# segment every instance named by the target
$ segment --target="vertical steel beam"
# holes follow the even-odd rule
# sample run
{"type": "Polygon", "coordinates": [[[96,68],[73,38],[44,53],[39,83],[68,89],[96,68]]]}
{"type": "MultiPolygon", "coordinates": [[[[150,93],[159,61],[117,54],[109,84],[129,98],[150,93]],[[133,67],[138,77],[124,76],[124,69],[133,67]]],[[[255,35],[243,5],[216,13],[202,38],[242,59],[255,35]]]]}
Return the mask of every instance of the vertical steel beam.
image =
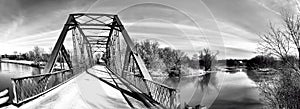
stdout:
{"type": "Polygon", "coordinates": [[[119,27],[125,41],[127,45],[133,53],[134,58],[136,61],[140,70],[141,70],[142,74],[143,75],[145,79],[152,80],[152,78],[147,69],[143,61],[140,56],[139,56],[137,52],[134,48],[134,44],[133,42],[130,38],[125,28],[122,24],[120,20],[116,14],[114,17],[115,21],[116,20],[118,28],[119,27]]]}
{"type": "MultiPolygon", "coordinates": [[[[113,27],[114,28],[116,24],[115,19],[113,19],[112,26],[111,25],[111,30],[109,32],[108,41],[107,39],[106,48],[106,59],[107,61],[105,62],[111,62],[109,61],[108,60],[110,57],[110,47],[108,46],[112,46],[109,44],[111,44],[111,40],[113,31],[113,27]]],[[[107,63],[110,64],[112,63],[107,63]]]]}
{"type": "Polygon", "coordinates": [[[89,67],[91,67],[92,62],[91,49],[91,45],[85,34],[82,30],[80,26],[76,26],[78,29],[83,38],[83,40],[84,40],[88,43],[85,43],[89,46],[86,46],[86,49],[89,60],[89,65],[90,63],[89,67]]]}
{"type": "Polygon", "coordinates": [[[61,53],[67,64],[70,69],[72,69],[72,64],[70,58],[70,56],[64,46],[63,44],[61,48],[61,53]]]}
{"type": "Polygon", "coordinates": [[[91,66],[91,67],[95,64],[92,51],[92,47],[90,43],[89,42],[88,52],[90,56],[91,66]]]}
{"type": "MultiPolygon", "coordinates": [[[[85,52],[84,48],[85,50],[84,41],[82,37],[80,39],[82,41],[80,45],[81,57],[81,61],[83,64],[85,68],[84,69],[86,70],[88,66],[87,67],[86,62],[85,52]]],[[[80,35],[82,36],[82,34],[80,35]]]]}
{"type": "Polygon", "coordinates": [[[72,28],[72,33],[73,47],[73,53],[74,51],[73,58],[74,60],[73,61],[74,65],[72,66],[76,69],[73,69],[73,71],[77,71],[76,67],[77,69],[78,67],[78,62],[79,64],[78,58],[77,54],[78,56],[77,46],[78,46],[77,42],[78,43],[76,39],[77,35],[76,37],[77,34],[75,30],[77,29],[75,27],[73,30],[72,28]]]}
{"type": "Polygon", "coordinates": [[[115,35],[117,44],[116,45],[117,52],[118,54],[116,58],[118,63],[117,62],[118,67],[117,65],[118,72],[121,76],[122,74],[122,66],[123,62],[122,64],[121,54],[120,41],[121,40],[119,34],[119,32],[118,31],[114,31],[116,32],[115,35]]]}
{"type": "Polygon", "coordinates": [[[122,71],[122,75],[120,76],[124,77],[126,72],[128,71],[129,62],[130,58],[129,60],[130,57],[130,54],[131,52],[129,47],[127,45],[125,53],[124,63],[122,71]]]}
{"type": "Polygon", "coordinates": [[[71,14],[68,18],[68,19],[65,25],[64,26],[62,31],[56,43],[52,52],[50,56],[50,58],[47,63],[44,70],[44,73],[51,73],[51,72],[53,68],[54,63],[55,65],[55,61],[59,52],[64,41],[67,33],[69,29],[71,22],[73,22],[75,20],[73,16],[71,14]]]}

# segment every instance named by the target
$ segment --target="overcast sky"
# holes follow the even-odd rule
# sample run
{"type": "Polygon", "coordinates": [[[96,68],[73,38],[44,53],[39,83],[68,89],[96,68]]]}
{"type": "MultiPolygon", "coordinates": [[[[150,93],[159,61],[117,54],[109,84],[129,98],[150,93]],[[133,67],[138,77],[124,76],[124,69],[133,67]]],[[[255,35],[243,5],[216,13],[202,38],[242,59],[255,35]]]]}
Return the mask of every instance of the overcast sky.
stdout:
{"type": "Polygon", "coordinates": [[[267,31],[268,22],[271,21],[280,24],[280,11],[285,8],[292,12],[296,12],[297,1],[291,0],[149,0],[151,1],[143,0],[0,0],[0,54],[12,54],[14,50],[23,53],[33,49],[34,46],[39,46],[48,51],[50,47],[53,47],[69,14],[72,13],[82,12],[103,13],[118,14],[129,33],[132,38],[138,40],[150,39],[160,42],[163,47],[170,47],[182,50],[190,54],[195,53],[201,49],[205,48],[209,48],[213,50],[217,50],[221,52],[221,58],[250,58],[254,56],[259,38],[257,34],[261,34],[267,31]]]}

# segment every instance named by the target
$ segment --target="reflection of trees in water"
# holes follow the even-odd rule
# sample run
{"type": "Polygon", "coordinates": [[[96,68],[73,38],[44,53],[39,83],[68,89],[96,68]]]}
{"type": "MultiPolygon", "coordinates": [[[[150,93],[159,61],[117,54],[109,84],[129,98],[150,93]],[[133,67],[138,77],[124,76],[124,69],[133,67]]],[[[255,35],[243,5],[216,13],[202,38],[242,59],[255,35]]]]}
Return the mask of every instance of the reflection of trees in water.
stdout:
{"type": "Polygon", "coordinates": [[[200,77],[179,77],[181,78],[177,77],[167,77],[169,78],[165,78],[159,81],[161,82],[161,83],[174,88],[178,88],[176,89],[180,88],[179,84],[182,86],[187,84],[192,83],[198,80],[200,77]]]}
{"type": "Polygon", "coordinates": [[[202,90],[205,88],[203,87],[208,87],[208,84],[210,80],[211,74],[209,73],[207,74],[204,75],[204,77],[203,75],[201,79],[198,79],[197,84],[195,84],[197,87],[197,89],[200,85],[202,90]]]}
{"type": "Polygon", "coordinates": [[[171,78],[167,78],[163,81],[161,82],[166,85],[174,88],[178,88],[178,84],[180,83],[180,79],[182,78],[174,77],[169,77],[171,78]]]}
{"type": "Polygon", "coordinates": [[[30,74],[34,75],[38,75],[41,74],[41,69],[37,68],[33,68],[32,73],[30,74]]]}
{"type": "Polygon", "coordinates": [[[193,83],[195,80],[196,82],[199,77],[156,77],[152,79],[155,81],[166,85],[167,85],[167,86],[179,89],[180,88],[179,84],[182,86],[187,85],[185,84],[193,83]]]}
{"type": "Polygon", "coordinates": [[[214,90],[218,88],[216,86],[217,84],[216,73],[208,73],[202,76],[198,76],[188,79],[190,82],[192,79],[194,87],[192,87],[191,86],[190,91],[186,92],[189,93],[193,93],[191,97],[190,95],[190,99],[185,99],[189,101],[181,101],[184,103],[186,102],[187,104],[187,106],[195,107],[200,106],[207,105],[207,101],[211,101],[210,100],[209,98],[213,97],[215,94],[213,93],[217,91],[214,90]]]}
{"type": "Polygon", "coordinates": [[[256,82],[260,81],[258,80],[260,79],[258,74],[256,74],[258,73],[252,70],[247,70],[246,73],[248,77],[249,78],[254,81],[256,82]]]}
{"type": "Polygon", "coordinates": [[[206,100],[207,94],[212,94],[207,96],[213,96],[215,95],[214,93],[217,88],[217,92],[218,91],[217,86],[217,78],[216,73],[208,73],[208,74],[201,76],[183,77],[179,78],[175,77],[167,78],[157,78],[153,79],[156,81],[157,80],[164,84],[168,86],[173,87],[180,90],[181,99],[180,100],[181,104],[185,104],[189,106],[195,107],[196,106],[205,105],[206,103],[206,102],[202,100],[206,100]]]}
{"type": "Polygon", "coordinates": [[[175,77],[169,77],[165,78],[163,77],[159,77],[153,78],[155,82],[156,81],[159,82],[168,86],[176,88],[178,88],[180,82],[181,85],[185,85],[191,83],[196,82],[194,86],[198,88],[200,85],[201,89],[203,89],[209,85],[210,84],[216,88],[217,88],[217,80],[216,73],[209,73],[207,74],[206,74],[202,76],[185,77],[179,77],[181,78],[175,77]]]}
{"type": "Polygon", "coordinates": [[[209,84],[210,84],[215,88],[217,89],[217,80],[216,73],[208,73],[202,76],[200,77],[202,78],[198,78],[197,83],[195,84],[198,89],[199,85],[203,91],[204,88],[208,88],[209,84]]]}

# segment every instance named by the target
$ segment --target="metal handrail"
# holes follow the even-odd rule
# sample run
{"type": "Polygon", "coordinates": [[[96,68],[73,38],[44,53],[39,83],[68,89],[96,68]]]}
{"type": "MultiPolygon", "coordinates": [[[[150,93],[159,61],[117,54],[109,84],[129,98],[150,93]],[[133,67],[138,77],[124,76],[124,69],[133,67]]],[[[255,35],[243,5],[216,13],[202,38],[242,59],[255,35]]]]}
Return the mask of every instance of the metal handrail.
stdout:
{"type": "Polygon", "coordinates": [[[54,73],[44,74],[29,76],[25,77],[11,78],[13,86],[13,93],[15,98],[14,98],[13,102],[18,105],[20,105],[37,97],[44,94],[62,84],[74,77],[76,75],[72,72],[70,72],[67,75],[68,71],[73,71],[71,70],[63,70],[61,71],[57,71],[54,73]],[[58,81],[58,83],[53,82],[55,81],[58,81]]]}
{"type": "MultiPolygon", "coordinates": [[[[122,75],[124,76],[122,77],[126,80],[140,91],[148,96],[157,102],[161,104],[161,106],[168,108],[176,108],[179,95],[178,96],[179,91],[178,89],[171,87],[168,86],[164,84],[156,82],[156,81],[149,80],[139,76],[136,76],[133,74],[122,75]],[[138,81],[135,80],[137,79],[138,81]]],[[[119,75],[116,73],[115,73],[115,74],[119,75]]],[[[127,72],[129,71],[124,71],[127,72]]]]}
{"type": "MultiPolygon", "coordinates": [[[[169,89],[178,91],[179,90],[173,87],[168,86],[164,84],[151,80],[144,78],[142,78],[142,79],[153,83],[159,85],[163,86],[161,87],[169,88],[169,89]]],[[[123,71],[126,72],[130,72],[128,71],[123,71]]],[[[137,75],[136,77],[138,77],[137,75]]],[[[133,72],[132,71],[132,73],[133,73],[133,72]]]]}
{"type": "Polygon", "coordinates": [[[153,83],[161,86],[165,88],[167,88],[171,90],[178,91],[179,91],[179,90],[173,87],[171,87],[161,83],[158,83],[158,82],[146,79],[143,80],[145,80],[153,83]]]}
{"type": "Polygon", "coordinates": [[[39,77],[45,76],[54,75],[59,73],[63,73],[68,71],[72,71],[70,70],[63,70],[61,71],[57,71],[54,73],[41,74],[28,76],[24,77],[22,77],[10,78],[13,80],[17,80],[30,78],[39,77]]]}

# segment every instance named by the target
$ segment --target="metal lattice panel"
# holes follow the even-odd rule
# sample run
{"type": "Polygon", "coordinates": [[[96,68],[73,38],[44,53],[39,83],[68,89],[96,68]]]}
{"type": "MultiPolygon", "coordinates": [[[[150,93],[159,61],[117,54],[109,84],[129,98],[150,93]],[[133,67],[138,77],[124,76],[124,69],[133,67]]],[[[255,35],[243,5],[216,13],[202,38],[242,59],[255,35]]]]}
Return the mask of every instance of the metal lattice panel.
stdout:
{"type": "Polygon", "coordinates": [[[17,78],[12,78],[13,85],[15,97],[14,102],[17,103],[21,103],[27,100],[39,95],[48,90],[64,82],[73,76],[73,74],[69,71],[59,71],[59,72],[51,74],[45,74],[32,76],[17,78]]]}

